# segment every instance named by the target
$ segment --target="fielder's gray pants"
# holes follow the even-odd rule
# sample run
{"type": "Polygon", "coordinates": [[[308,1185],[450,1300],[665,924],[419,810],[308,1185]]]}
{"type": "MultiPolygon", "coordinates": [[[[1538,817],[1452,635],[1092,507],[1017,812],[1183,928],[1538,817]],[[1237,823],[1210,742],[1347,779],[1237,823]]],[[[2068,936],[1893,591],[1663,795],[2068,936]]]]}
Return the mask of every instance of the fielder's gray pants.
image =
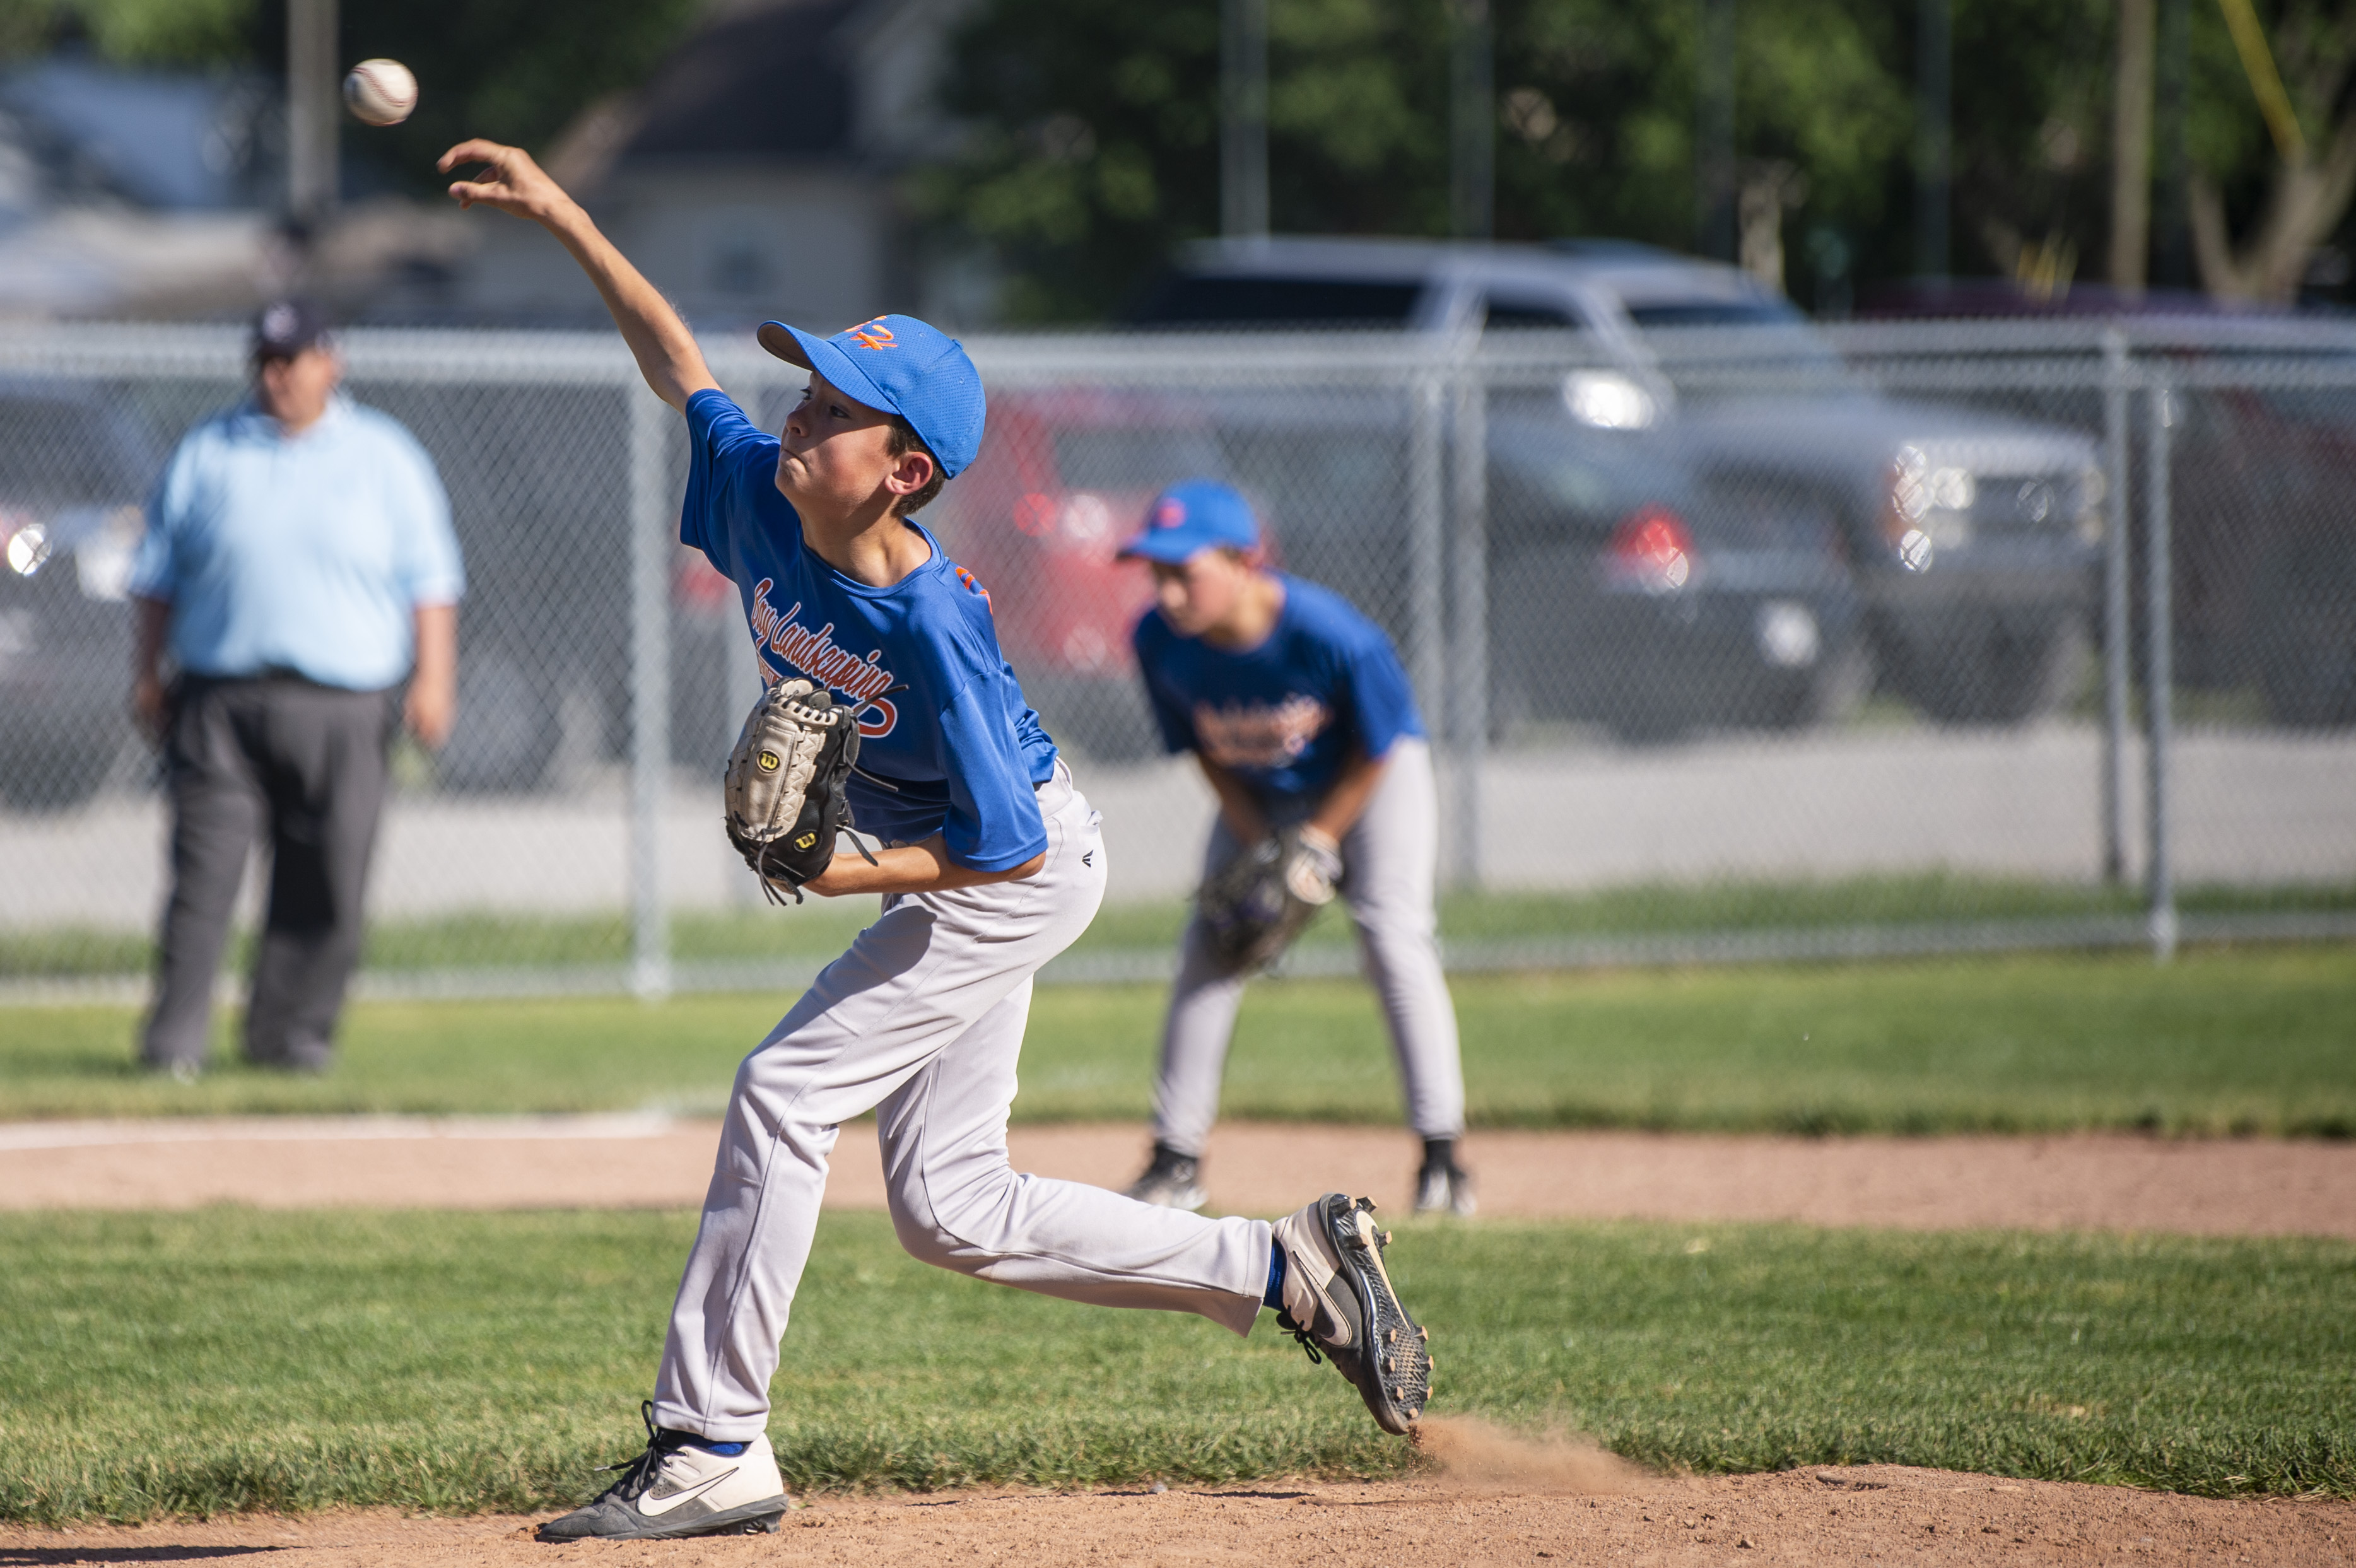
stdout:
{"type": "Polygon", "coordinates": [[[256,955],[244,1029],[245,1053],[259,1064],[316,1070],[331,1061],[334,1029],[361,943],[363,893],[386,786],[392,705],[391,694],[325,688],[293,678],[191,679],[176,693],[165,749],[172,813],[171,891],[163,919],[155,1004],[145,1030],[142,1057],[150,1065],[198,1064],[207,1056],[214,984],[248,853],[266,829],[272,856],[267,910],[256,955]]]}
{"type": "Polygon", "coordinates": [[[763,1432],[790,1307],[809,1252],[839,1125],[876,1109],[891,1211],[901,1243],[920,1260],[1010,1285],[1096,1305],[1193,1311],[1245,1334],[1258,1310],[1269,1265],[1270,1225],[1240,1218],[1215,1220],[1134,1202],[1104,1189],[1013,1172],[1004,1136],[1034,972],[1083,932],[1102,900],[1107,865],[1096,816],[1062,766],[1037,793],[1049,840],[1043,869],[1023,880],[894,899],[739,1067],[699,1231],[673,1310],[655,1392],[657,1424],[724,1441],[747,1441],[763,1432]]]}
{"type": "MultiPolygon", "coordinates": [[[[1453,1138],[1463,1130],[1463,1093],[1457,1024],[1437,944],[1434,898],[1438,842],[1437,791],[1427,742],[1406,738],[1396,742],[1368,806],[1340,845],[1345,870],[1340,892],[1358,932],[1366,973],[1377,993],[1402,1074],[1408,1125],[1420,1137],[1453,1138]]],[[[1166,1018],[1153,1122],[1157,1143],[1199,1157],[1217,1114],[1224,1069],[1245,979],[1225,972],[1214,955],[1208,930],[1197,917],[1183,938],[1182,963],[1166,1018]]],[[[1204,859],[1206,876],[1240,851],[1223,818],[1215,820],[1204,859]]]]}

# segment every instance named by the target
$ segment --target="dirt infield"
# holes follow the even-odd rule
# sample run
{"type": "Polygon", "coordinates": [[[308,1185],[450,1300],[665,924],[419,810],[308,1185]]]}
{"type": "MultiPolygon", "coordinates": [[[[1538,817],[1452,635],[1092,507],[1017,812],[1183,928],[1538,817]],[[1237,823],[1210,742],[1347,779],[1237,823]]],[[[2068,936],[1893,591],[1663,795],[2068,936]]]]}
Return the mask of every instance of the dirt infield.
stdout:
{"type": "MultiPolygon", "coordinates": [[[[1923,1229],[2003,1227],[2356,1237],[2356,1144],[2171,1140],[2114,1134],[2059,1137],[1795,1138],[1583,1132],[1485,1132],[1466,1142],[1486,1215],[1513,1217],[1761,1221],[1923,1229]]],[[[228,1201],[267,1207],[693,1207],[701,1202],[716,1142],[717,1124],[639,1115],[561,1118],[262,1118],[0,1125],[0,1209],[170,1209],[228,1201]]],[[[1215,1208],[1225,1212],[1280,1213],[1320,1189],[1364,1191],[1395,1213],[1406,1208],[1416,1147],[1403,1132],[1376,1128],[1228,1123],[1215,1133],[1205,1167],[1215,1208]]],[[[1135,1176],[1148,1147],[1141,1127],[1102,1125],[1016,1127],[1011,1139],[1017,1168],[1118,1187],[1135,1176]]],[[[871,1125],[844,1128],[826,1199],[830,1207],[881,1208],[884,1188],[871,1125]]]]}
{"type": "MultiPolygon", "coordinates": [[[[705,1568],[765,1563],[852,1565],[926,1559],[1046,1568],[1109,1563],[2087,1563],[2152,1557],[2175,1561],[2356,1564],[2356,1503],[2314,1499],[2222,1500],[1880,1466],[1710,1478],[1650,1477],[1594,1450],[1530,1443],[1463,1421],[1437,1421],[1423,1435],[1442,1475],[1391,1484],[1281,1483],[1070,1494],[1001,1492],[810,1499],[774,1538],[544,1547],[517,1518],[419,1519],[376,1511],[43,1531],[0,1527],[0,1568],[177,1563],[269,1554],[278,1568],[489,1568],[550,1561],[705,1568]]],[[[2271,1142],[2176,1142],[2134,1137],[1845,1139],[1484,1132],[1467,1144],[1489,1215],[1802,1222],[1927,1229],[1996,1226],[2356,1237],[2356,1146],[2271,1142]]],[[[280,1118],[0,1125],[0,1208],[177,1208],[227,1201],[270,1207],[678,1207],[700,1201],[716,1138],[715,1124],[624,1116],[534,1119],[280,1118]]],[[[1414,1146],[1397,1130],[1230,1124],[1215,1134],[1206,1169],[1217,1209],[1274,1212],[1323,1188],[1348,1188],[1404,1210],[1414,1146]]],[[[1012,1145],[1018,1168],[1117,1186],[1135,1173],[1147,1140],[1136,1125],[1017,1127],[1012,1145]]],[[[845,1128],[826,1201],[832,1207],[880,1208],[884,1185],[871,1127],[845,1128]]]]}
{"type": "Polygon", "coordinates": [[[2083,1563],[2138,1561],[2315,1564],[2356,1563],[2356,1503],[2307,1499],[2221,1500],[1890,1467],[1859,1467],[1739,1477],[1632,1479],[1601,1493],[1575,1484],[1484,1481],[1480,1475],[1393,1484],[1264,1483],[1224,1488],[1066,1494],[989,1492],[877,1499],[820,1498],[789,1514],[778,1535],[659,1543],[541,1546],[530,1536],[534,1520],[500,1517],[430,1520],[379,1511],[46,1531],[0,1527],[0,1568],[61,1568],[68,1564],[179,1564],[265,1556],[273,1568],[493,1568],[546,1563],[712,1568],[757,1564],[1020,1563],[1025,1568],[1101,1568],[1105,1563],[1210,1564],[1632,1563],[2083,1563]]]}

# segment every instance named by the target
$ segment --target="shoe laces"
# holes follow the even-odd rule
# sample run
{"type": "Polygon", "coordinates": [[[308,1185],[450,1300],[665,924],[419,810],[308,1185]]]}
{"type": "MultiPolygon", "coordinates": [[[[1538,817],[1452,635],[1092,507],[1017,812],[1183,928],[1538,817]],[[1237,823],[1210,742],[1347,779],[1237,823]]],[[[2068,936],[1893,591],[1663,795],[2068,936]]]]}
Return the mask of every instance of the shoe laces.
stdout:
{"type": "Polygon", "coordinates": [[[659,1428],[653,1418],[653,1401],[642,1401],[641,1415],[648,1433],[648,1445],[635,1459],[600,1468],[602,1472],[623,1471],[623,1477],[610,1490],[626,1499],[636,1500],[656,1483],[664,1464],[689,1440],[690,1435],[659,1428]]]}
{"type": "Polygon", "coordinates": [[[1304,1350],[1312,1364],[1323,1364],[1325,1356],[1314,1333],[1293,1318],[1288,1309],[1280,1309],[1277,1323],[1280,1329],[1289,1332],[1304,1350]]]}

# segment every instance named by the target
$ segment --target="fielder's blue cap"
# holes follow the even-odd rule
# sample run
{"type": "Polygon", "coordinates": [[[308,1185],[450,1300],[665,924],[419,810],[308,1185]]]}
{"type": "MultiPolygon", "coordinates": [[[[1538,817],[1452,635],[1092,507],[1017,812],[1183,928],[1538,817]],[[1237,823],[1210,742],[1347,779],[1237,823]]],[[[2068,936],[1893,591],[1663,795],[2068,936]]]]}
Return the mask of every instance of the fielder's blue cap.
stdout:
{"type": "Polygon", "coordinates": [[[1205,549],[1226,547],[1248,550],[1260,544],[1260,528],[1248,503],[1229,485],[1207,479],[1194,479],[1165,489],[1149,507],[1142,530],[1118,552],[1121,558],[1138,557],[1171,564],[1182,563],[1205,549]]]}
{"type": "Polygon", "coordinates": [[[780,322],[767,322],[758,329],[758,341],[774,356],[814,371],[854,401],[904,417],[939,463],[945,476],[954,476],[973,461],[984,432],[986,407],[981,379],[959,343],[921,320],[902,315],[884,315],[823,338],[780,322]]]}

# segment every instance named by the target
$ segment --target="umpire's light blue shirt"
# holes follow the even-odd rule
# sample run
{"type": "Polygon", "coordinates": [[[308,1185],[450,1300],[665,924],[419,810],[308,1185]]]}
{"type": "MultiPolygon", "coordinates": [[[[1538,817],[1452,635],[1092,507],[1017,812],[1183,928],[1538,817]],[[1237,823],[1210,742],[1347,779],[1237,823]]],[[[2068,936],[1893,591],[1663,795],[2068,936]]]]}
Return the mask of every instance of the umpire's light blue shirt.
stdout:
{"type": "Polygon", "coordinates": [[[129,585],[134,595],[172,603],[171,651],[183,671],[225,678],[287,669],[323,685],[367,691],[393,686],[407,675],[413,658],[413,612],[416,606],[455,603],[464,592],[464,571],[444,493],[430,458],[408,431],[391,418],[337,396],[319,421],[291,438],[251,401],[199,424],[186,435],[157,485],[129,585]]]}

